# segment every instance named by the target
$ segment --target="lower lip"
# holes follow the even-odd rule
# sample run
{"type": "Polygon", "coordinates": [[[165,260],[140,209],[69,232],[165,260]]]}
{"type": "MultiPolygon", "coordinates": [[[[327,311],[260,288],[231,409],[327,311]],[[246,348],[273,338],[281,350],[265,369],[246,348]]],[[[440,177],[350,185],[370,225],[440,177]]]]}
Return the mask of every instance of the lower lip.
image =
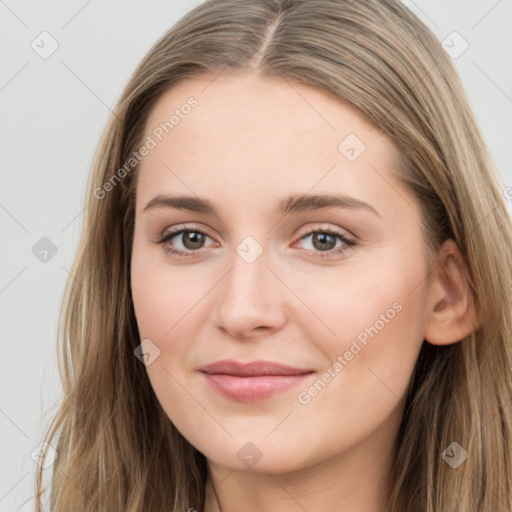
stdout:
{"type": "Polygon", "coordinates": [[[226,397],[241,401],[253,401],[268,398],[285,391],[296,386],[313,373],[296,375],[260,376],[248,377],[244,377],[222,374],[210,374],[204,373],[208,384],[216,391],[226,397]]]}

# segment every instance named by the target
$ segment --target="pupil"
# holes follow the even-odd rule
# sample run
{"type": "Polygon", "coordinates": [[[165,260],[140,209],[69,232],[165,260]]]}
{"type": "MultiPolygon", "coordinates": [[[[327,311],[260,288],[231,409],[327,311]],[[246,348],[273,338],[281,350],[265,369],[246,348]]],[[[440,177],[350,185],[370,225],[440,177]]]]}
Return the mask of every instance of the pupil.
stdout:
{"type": "Polygon", "coordinates": [[[203,241],[204,236],[202,233],[194,232],[187,232],[186,234],[185,232],[184,244],[187,248],[191,249],[195,249],[200,248],[201,245],[204,240],[203,241]]]}
{"type": "Polygon", "coordinates": [[[325,249],[327,250],[332,249],[335,245],[335,239],[332,235],[325,233],[318,233],[314,235],[313,242],[315,248],[325,249]],[[316,242],[320,242],[320,246],[318,247],[317,248],[316,242]],[[330,240],[330,244],[328,240],[326,244],[326,239],[331,239],[330,240]]]}

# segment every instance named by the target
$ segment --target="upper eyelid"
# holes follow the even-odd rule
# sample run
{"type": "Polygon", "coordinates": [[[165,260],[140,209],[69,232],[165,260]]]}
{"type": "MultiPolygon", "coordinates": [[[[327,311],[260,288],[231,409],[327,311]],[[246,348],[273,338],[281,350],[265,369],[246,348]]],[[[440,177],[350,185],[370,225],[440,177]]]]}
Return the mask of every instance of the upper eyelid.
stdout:
{"type": "Polygon", "coordinates": [[[356,237],[351,232],[344,228],[328,226],[328,227],[322,226],[324,227],[320,226],[315,228],[305,228],[304,232],[298,235],[298,239],[300,239],[307,235],[309,235],[315,232],[319,232],[330,231],[335,233],[336,235],[344,237],[348,239],[355,239],[356,237]]]}
{"type": "Polygon", "coordinates": [[[177,225],[170,229],[166,228],[160,236],[160,238],[164,238],[172,235],[176,235],[188,231],[195,232],[193,231],[203,232],[211,238],[214,238],[209,234],[209,230],[200,226],[177,225]]]}
{"type": "MultiPolygon", "coordinates": [[[[314,232],[319,232],[323,230],[329,230],[334,231],[341,235],[345,236],[348,238],[355,238],[357,237],[345,228],[335,227],[329,226],[327,227],[324,225],[328,223],[316,223],[323,225],[316,227],[304,228],[304,232],[299,235],[297,235],[299,239],[314,232]]],[[[184,231],[198,231],[203,232],[211,238],[216,238],[210,235],[209,230],[198,225],[179,225],[179,224],[168,231],[164,231],[161,237],[166,237],[172,234],[176,235],[184,231]]]]}

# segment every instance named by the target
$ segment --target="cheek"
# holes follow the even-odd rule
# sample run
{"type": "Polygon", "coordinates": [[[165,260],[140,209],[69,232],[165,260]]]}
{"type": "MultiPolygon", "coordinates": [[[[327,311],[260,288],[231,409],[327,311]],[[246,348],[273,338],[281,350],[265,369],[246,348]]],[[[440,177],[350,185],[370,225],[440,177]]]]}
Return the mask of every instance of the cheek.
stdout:
{"type": "Polygon", "coordinates": [[[390,391],[396,396],[402,396],[408,385],[423,341],[424,325],[427,302],[425,288],[422,283],[425,273],[422,260],[407,257],[408,252],[396,250],[368,265],[363,269],[344,269],[343,277],[339,281],[325,280],[322,294],[317,289],[308,296],[310,300],[318,305],[319,315],[335,334],[323,338],[321,348],[327,356],[328,365],[325,370],[337,376],[333,380],[332,391],[337,390],[343,396],[357,397],[359,405],[373,407],[390,391]]]}
{"type": "Polygon", "coordinates": [[[194,337],[194,328],[199,324],[198,317],[200,308],[196,306],[205,292],[191,285],[190,277],[183,276],[184,272],[177,271],[173,272],[168,268],[152,265],[149,257],[135,247],[132,256],[132,296],[139,333],[141,340],[150,340],[154,356],[150,364],[145,367],[152,387],[166,414],[181,432],[192,432],[204,423],[204,428],[208,427],[207,418],[203,418],[200,409],[194,410],[195,404],[186,390],[191,387],[189,380],[191,373],[186,371],[192,368],[192,363],[189,359],[191,344],[189,340],[194,337]]]}
{"type": "MultiPolygon", "coordinates": [[[[140,340],[150,340],[150,345],[158,355],[151,364],[146,367],[152,386],[168,415],[177,408],[181,410],[179,403],[190,403],[190,397],[182,391],[189,388],[198,362],[197,358],[196,341],[205,337],[199,332],[207,327],[210,316],[209,311],[211,307],[211,294],[208,293],[215,283],[215,276],[208,273],[199,275],[193,265],[172,266],[165,261],[165,257],[134,247],[132,259],[132,295],[140,340]]],[[[180,421],[181,413],[175,418],[172,412],[173,419],[180,421]]]]}
{"type": "Polygon", "coordinates": [[[397,311],[416,298],[409,293],[420,280],[421,270],[415,266],[404,264],[391,257],[376,259],[370,263],[365,262],[336,268],[329,272],[324,269],[316,270],[300,276],[288,274],[287,280],[294,283],[294,291],[299,299],[297,308],[304,312],[304,318],[308,317],[309,325],[313,328],[323,329],[327,335],[322,339],[331,340],[334,346],[345,340],[352,339],[375,324],[382,330],[382,320],[388,325],[388,321],[404,315],[397,315],[397,311]],[[307,312],[304,304],[310,308],[307,312]]]}
{"type": "Polygon", "coordinates": [[[199,302],[207,289],[207,283],[203,280],[194,279],[195,274],[193,270],[184,266],[173,268],[165,262],[165,257],[143,247],[135,242],[132,256],[131,279],[132,298],[140,336],[153,339],[158,343],[166,337],[171,336],[171,332],[178,323],[191,312],[193,306],[199,302]]]}
{"type": "Polygon", "coordinates": [[[412,257],[410,247],[397,245],[382,251],[377,258],[347,260],[347,265],[328,273],[321,269],[298,280],[294,280],[297,293],[316,315],[312,322],[302,323],[304,329],[310,329],[310,339],[322,339],[320,347],[332,364],[339,355],[347,354],[351,367],[361,367],[361,372],[374,365],[382,366],[380,361],[386,361],[385,374],[392,377],[400,359],[404,359],[404,372],[411,370],[423,339],[424,320],[426,309],[426,298],[425,289],[422,282],[427,272],[421,257],[412,257]],[[322,337],[315,335],[323,331],[322,337]]]}

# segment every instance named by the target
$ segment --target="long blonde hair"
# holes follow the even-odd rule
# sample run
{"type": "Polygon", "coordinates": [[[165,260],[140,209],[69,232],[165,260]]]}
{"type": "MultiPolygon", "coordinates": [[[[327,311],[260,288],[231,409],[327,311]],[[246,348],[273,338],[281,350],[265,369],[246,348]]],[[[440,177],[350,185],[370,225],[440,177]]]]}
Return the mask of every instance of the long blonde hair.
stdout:
{"type": "MultiPolygon", "coordinates": [[[[477,305],[481,325],[459,343],[438,348],[424,341],[411,383],[397,444],[389,506],[391,512],[510,512],[512,508],[512,229],[502,193],[504,186],[494,168],[454,67],[435,36],[398,0],[210,0],[193,9],[156,43],[133,73],[101,139],[89,180],[82,235],[61,311],[59,334],[60,362],[64,399],[45,439],[59,452],[52,471],[50,505],[55,512],[175,511],[203,510],[207,461],[173,426],[155,397],[144,367],[133,353],[140,342],[130,292],[130,259],[133,235],[136,166],[106,193],[98,193],[141,145],[145,122],[156,100],[174,84],[202,73],[219,73],[225,70],[247,71],[313,86],[355,107],[376,128],[388,136],[403,153],[396,175],[419,200],[429,262],[442,242],[450,237],[457,243],[467,263],[471,288],[477,305]],[[441,455],[452,442],[457,442],[469,453],[466,461],[454,470],[441,455]]],[[[42,510],[44,493],[41,469],[36,482],[37,511],[42,510]]]]}

